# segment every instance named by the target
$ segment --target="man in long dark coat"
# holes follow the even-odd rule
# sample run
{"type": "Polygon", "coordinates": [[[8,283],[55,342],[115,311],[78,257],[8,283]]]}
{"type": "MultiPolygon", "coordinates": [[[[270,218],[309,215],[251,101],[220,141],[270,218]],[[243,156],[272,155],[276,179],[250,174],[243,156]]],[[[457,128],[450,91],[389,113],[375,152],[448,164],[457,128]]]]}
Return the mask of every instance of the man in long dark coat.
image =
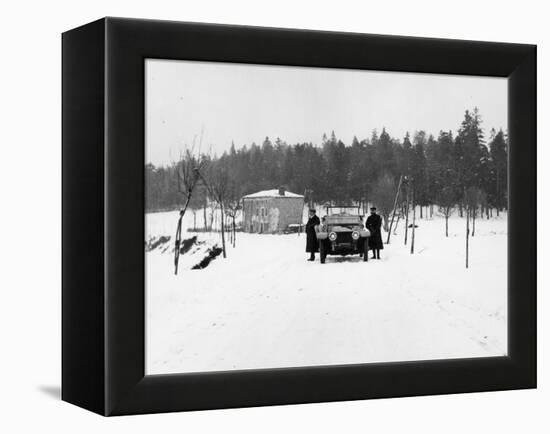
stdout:
{"type": "Polygon", "coordinates": [[[306,225],[306,252],[310,252],[310,257],[307,261],[315,261],[315,252],[318,252],[319,248],[319,244],[317,239],[315,227],[320,224],[320,220],[316,215],[315,209],[309,209],[309,217],[308,221],[306,225]]]}
{"type": "Polygon", "coordinates": [[[383,249],[383,244],[382,240],[381,231],[382,220],[381,216],[376,213],[376,207],[371,207],[370,209],[371,213],[366,222],[366,227],[370,232],[369,245],[369,249],[373,250],[373,254],[372,259],[380,259],[380,250],[383,249]]]}

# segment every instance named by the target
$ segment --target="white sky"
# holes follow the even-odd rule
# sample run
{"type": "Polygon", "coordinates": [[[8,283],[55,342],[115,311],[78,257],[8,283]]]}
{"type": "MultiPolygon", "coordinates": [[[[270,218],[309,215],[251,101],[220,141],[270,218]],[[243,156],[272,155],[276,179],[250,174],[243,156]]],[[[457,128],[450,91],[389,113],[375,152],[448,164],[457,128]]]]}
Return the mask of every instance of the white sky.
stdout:
{"type": "Polygon", "coordinates": [[[259,146],[267,135],[273,142],[278,137],[290,144],[309,142],[319,145],[323,134],[334,130],[337,137],[349,145],[354,135],[361,139],[370,137],[373,129],[381,131],[384,126],[392,137],[401,139],[407,133],[422,129],[437,136],[440,130],[457,131],[466,109],[479,107],[487,137],[491,128],[507,130],[507,78],[501,78],[427,74],[382,72],[320,68],[257,65],[147,59],[146,64],[146,161],[159,165],[175,160],[186,145],[190,146],[196,136],[197,144],[203,130],[203,149],[219,154],[228,149],[233,140],[237,148],[256,142],[259,146]]]}

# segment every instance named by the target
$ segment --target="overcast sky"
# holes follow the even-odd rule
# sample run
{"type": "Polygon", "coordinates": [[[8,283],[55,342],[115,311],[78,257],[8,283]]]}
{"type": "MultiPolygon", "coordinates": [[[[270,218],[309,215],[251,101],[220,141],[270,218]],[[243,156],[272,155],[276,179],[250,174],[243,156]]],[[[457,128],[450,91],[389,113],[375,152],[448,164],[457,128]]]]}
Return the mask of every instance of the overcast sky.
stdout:
{"type": "Polygon", "coordinates": [[[457,131],[466,109],[479,108],[487,135],[491,128],[507,130],[507,80],[503,78],[476,77],[426,74],[380,72],[334,69],[162,60],[146,60],[146,161],[159,165],[175,160],[186,145],[191,145],[196,135],[197,144],[203,130],[203,149],[220,154],[229,148],[233,140],[238,148],[255,142],[260,145],[267,135],[273,142],[277,136],[290,144],[305,142],[320,144],[323,133],[330,134],[333,129],[339,138],[349,145],[354,135],[361,139],[370,137],[374,128],[380,132],[383,126],[393,138],[401,138],[407,133],[422,129],[435,135],[441,130],[457,131]]]}

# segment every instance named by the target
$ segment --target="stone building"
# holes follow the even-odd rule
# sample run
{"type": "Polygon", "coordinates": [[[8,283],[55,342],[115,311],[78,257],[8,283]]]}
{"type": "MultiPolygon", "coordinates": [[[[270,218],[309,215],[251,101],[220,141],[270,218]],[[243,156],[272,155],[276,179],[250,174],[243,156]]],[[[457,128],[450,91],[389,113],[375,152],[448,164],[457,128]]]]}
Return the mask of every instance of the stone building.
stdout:
{"type": "Polygon", "coordinates": [[[256,192],[243,197],[243,231],[251,233],[273,233],[284,232],[289,229],[289,225],[300,225],[302,222],[302,216],[304,204],[304,196],[286,191],[284,188],[256,192]]]}

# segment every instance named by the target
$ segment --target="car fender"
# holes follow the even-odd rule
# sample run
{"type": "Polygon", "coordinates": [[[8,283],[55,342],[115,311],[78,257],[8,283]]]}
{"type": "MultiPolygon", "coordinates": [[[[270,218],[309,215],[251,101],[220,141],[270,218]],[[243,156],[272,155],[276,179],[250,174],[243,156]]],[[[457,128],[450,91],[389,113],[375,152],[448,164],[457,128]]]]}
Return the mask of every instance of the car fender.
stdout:
{"type": "Polygon", "coordinates": [[[316,235],[318,240],[323,240],[328,238],[328,232],[317,232],[316,235]]]}

